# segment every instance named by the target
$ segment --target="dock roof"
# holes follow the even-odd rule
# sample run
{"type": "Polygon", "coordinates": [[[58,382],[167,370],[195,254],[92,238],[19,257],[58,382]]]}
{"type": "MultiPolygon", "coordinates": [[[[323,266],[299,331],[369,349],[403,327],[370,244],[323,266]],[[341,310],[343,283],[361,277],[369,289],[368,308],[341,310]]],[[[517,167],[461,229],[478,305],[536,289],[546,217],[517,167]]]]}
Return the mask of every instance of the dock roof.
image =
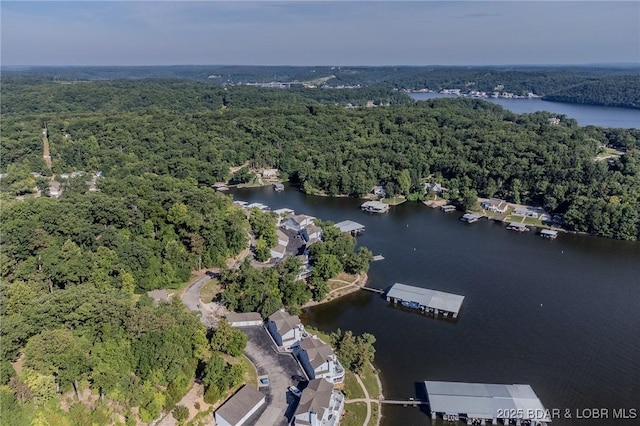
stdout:
{"type": "Polygon", "coordinates": [[[335,224],[335,226],[339,228],[341,232],[345,233],[348,232],[352,232],[362,230],[366,227],[365,226],[359,223],[350,220],[346,220],[335,224]]]}
{"type": "Polygon", "coordinates": [[[553,230],[543,229],[543,230],[539,232],[544,235],[556,236],[558,233],[557,231],[553,230]]]}
{"type": "Polygon", "coordinates": [[[541,402],[529,385],[519,384],[512,385],[432,381],[424,381],[431,411],[439,413],[457,414],[462,413],[466,414],[470,417],[483,419],[504,418],[514,419],[519,417],[525,419],[548,422],[552,421],[541,402]]]}
{"type": "Polygon", "coordinates": [[[422,306],[454,313],[458,313],[464,300],[464,296],[433,290],[411,286],[399,283],[395,283],[387,293],[387,297],[410,302],[417,302],[422,306]]]}

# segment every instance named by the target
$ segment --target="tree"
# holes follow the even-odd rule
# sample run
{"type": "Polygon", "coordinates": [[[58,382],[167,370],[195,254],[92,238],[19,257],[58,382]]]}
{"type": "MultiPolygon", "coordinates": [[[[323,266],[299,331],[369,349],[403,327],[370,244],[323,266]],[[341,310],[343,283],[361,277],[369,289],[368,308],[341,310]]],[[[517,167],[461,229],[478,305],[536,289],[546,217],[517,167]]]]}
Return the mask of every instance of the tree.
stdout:
{"type": "Polygon", "coordinates": [[[186,420],[189,416],[189,411],[187,407],[183,405],[176,405],[172,411],[172,414],[176,421],[180,423],[186,420]]]}
{"type": "Polygon", "coordinates": [[[211,346],[214,351],[219,351],[234,356],[238,356],[242,355],[248,340],[247,335],[241,331],[232,327],[229,322],[223,319],[219,322],[217,327],[213,333],[211,340],[211,346]]]}
{"type": "Polygon", "coordinates": [[[402,169],[404,170],[400,171],[397,177],[397,181],[400,188],[401,192],[403,195],[407,195],[410,193],[411,185],[411,178],[410,171],[406,169],[402,169]]]}

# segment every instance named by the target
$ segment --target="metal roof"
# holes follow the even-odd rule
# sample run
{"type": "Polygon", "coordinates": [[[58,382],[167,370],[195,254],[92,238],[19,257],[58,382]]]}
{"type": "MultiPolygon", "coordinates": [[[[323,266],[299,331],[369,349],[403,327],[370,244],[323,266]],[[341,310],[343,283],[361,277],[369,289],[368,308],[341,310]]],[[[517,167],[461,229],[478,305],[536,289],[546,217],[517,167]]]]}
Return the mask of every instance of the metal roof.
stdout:
{"type": "Polygon", "coordinates": [[[540,233],[544,235],[557,235],[558,233],[557,231],[553,230],[543,229],[540,233]]]}
{"type": "Polygon", "coordinates": [[[229,423],[233,425],[239,425],[241,420],[256,407],[263,404],[265,401],[265,395],[259,392],[250,386],[249,385],[245,385],[234,395],[225,402],[216,412],[217,415],[221,417],[229,423]]]}
{"type": "Polygon", "coordinates": [[[335,226],[339,228],[341,232],[345,233],[363,229],[365,228],[365,226],[356,222],[348,220],[346,220],[335,224],[335,226]]]}
{"type": "Polygon", "coordinates": [[[503,418],[513,419],[520,418],[547,422],[551,421],[546,410],[530,385],[517,384],[511,385],[455,382],[425,381],[430,408],[433,412],[449,414],[465,414],[471,417],[484,419],[503,418]]]}
{"type": "Polygon", "coordinates": [[[449,312],[458,313],[461,307],[464,297],[459,295],[407,285],[399,283],[395,283],[387,293],[387,297],[398,299],[409,302],[416,302],[425,307],[441,310],[449,312]]]}

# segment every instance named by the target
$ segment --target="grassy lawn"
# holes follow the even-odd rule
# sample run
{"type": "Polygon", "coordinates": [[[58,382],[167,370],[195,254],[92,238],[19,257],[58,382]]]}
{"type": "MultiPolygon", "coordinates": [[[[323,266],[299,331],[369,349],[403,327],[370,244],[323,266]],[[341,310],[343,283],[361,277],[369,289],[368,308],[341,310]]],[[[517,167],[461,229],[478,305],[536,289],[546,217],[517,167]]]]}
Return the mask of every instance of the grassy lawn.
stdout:
{"type": "Polygon", "coordinates": [[[402,196],[398,197],[385,198],[381,200],[383,203],[391,205],[398,205],[406,201],[406,198],[402,196]]]}
{"type": "Polygon", "coordinates": [[[243,355],[240,359],[245,368],[245,381],[249,384],[254,386],[258,386],[257,372],[255,368],[251,362],[243,355]]]}
{"type": "Polygon", "coordinates": [[[376,378],[377,373],[370,364],[365,367],[363,374],[360,376],[369,394],[370,398],[374,399],[377,398],[380,392],[376,378]]]}
{"type": "Polygon", "coordinates": [[[314,328],[309,326],[305,326],[305,327],[310,334],[314,334],[318,336],[322,341],[328,344],[330,344],[330,339],[329,334],[326,333],[322,331],[320,331],[314,328]]]}
{"type": "Polygon", "coordinates": [[[362,389],[358,383],[353,372],[348,370],[347,369],[342,391],[345,393],[347,399],[356,399],[365,397],[364,393],[362,389]]]}
{"type": "Polygon", "coordinates": [[[348,287],[349,285],[342,282],[333,280],[334,279],[329,279],[327,282],[327,284],[330,292],[331,291],[336,290],[344,287],[348,287]]]}
{"type": "Polygon", "coordinates": [[[345,404],[344,414],[340,422],[341,426],[362,426],[366,417],[366,404],[362,402],[355,403],[345,404]]]}
{"type": "Polygon", "coordinates": [[[204,303],[208,303],[212,301],[218,294],[222,292],[222,288],[217,279],[213,278],[202,287],[201,294],[201,299],[204,303]]]}

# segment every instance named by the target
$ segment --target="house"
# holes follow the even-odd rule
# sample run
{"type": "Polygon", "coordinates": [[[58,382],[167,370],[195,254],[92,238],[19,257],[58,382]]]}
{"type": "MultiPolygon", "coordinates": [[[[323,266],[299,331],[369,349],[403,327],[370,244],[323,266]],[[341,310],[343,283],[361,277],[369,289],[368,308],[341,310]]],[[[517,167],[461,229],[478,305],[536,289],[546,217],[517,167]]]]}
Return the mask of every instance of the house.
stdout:
{"type": "Polygon", "coordinates": [[[61,185],[59,182],[53,181],[49,183],[49,196],[54,198],[58,198],[61,195],[62,191],[61,185]]]}
{"type": "Polygon", "coordinates": [[[287,246],[289,242],[289,238],[282,230],[278,229],[277,230],[276,232],[278,240],[278,245],[284,246],[285,247],[287,246]]]}
{"type": "Polygon", "coordinates": [[[333,391],[333,385],[325,380],[319,379],[314,379],[309,382],[307,387],[303,390],[299,403],[292,420],[292,425],[319,426],[338,426],[344,407],[344,402],[345,398],[343,393],[338,391],[333,391]]]}
{"type": "Polygon", "coordinates": [[[310,265],[309,258],[307,254],[302,254],[304,255],[295,256],[300,259],[302,265],[299,273],[296,277],[296,280],[302,280],[307,278],[311,275],[312,268],[310,265]]]}
{"type": "Polygon", "coordinates": [[[265,179],[273,179],[277,178],[278,173],[278,169],[264,169],[261,173],[261,177],[265,179]]]}
{"type": "Polygon", "coordinates": [[[302,340],[294,352],[301,366],[305,371],[310,379],[324,378],[331,383],[342,383],[344,379],[345,373],[344,369],[336,357],[332,348],[315,336],[311,336],[302,340]]]}
{"type": "Polygon", "coordinates": [[[260,407],[265,403],[265,395],[248,385],[245,385],[222,405],[215,413],[215,421],[218,426],[240,426],[246,423],[253,414],[257,412],[260,407]]]}
{"type": "Polygon", "coordinates": [[[281,309],[272,314],[268,319],[266,325],[267,329],[273,338],[279,349],[291,350],[291,347],[297,345],[306,334],[298,316],[293,316],[289,314],[283,309],[281,309]]]}
{"type": "Polygon", "coordinates": [[[281,227],[292,230],[299,231],[308,226],[313,224],[314,217],[309,216],[300,214],[298,215],[290,215],[284,218],[281,224],[281,227]]]}
{"type": "Polygon", "coordinates": [[[480,204],[483,209],[498,213],[505,213],[508,208],[508,204],[506,201],[492,198],[484,201],[480,204]]]}
{"type": "Polygon", "coordinates": [[[436,183],[428,183],[430,182],[424,184],[424,192],[427,193],[432,192],[436,194],[442,194],[443,190],[442,186],[440,184],[436,183]]]}
{"type": "Polygon", "coordinates": [[[270,254],[271,258],[278,260],[284,258],[286,251],[286,246],[280,245],[278,245],[270,249],[270,254]]]}
{"type": "Polygon", "coordinates": [[[373,187],[371,192],[375,195],[381,198],[384,198],[386,195],[386,191],[385,191],[383,186],[382,185],[378,185],[373,187]]]}
{"type": "Polygon", "coordinates": [[[255,312],[249,312],[247,313],[230,313],[225,316],[225,319],[229,322],[231,326],[236,327],[240,327],[259,326],[263,324],[263,320],[259,313],[255,312]]]}
{"type": "Polygon", "coordinates": [[[319,227],[314,225],[310,225],[303,229],[299,232],[308,245],[310,245],[315,242],[320,241],[322,234],[322,229],[319,227]]]}

